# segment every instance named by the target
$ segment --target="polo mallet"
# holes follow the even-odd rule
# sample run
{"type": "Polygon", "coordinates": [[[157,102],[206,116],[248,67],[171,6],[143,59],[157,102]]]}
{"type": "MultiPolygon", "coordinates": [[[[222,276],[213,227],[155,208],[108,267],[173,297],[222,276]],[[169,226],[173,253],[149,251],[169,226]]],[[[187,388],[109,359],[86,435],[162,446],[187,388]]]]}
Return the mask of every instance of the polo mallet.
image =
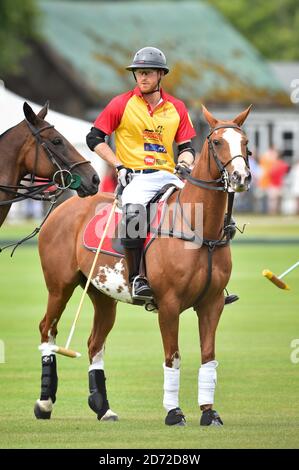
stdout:
{"type": "Polygon", "coordinates": [[[98,258],[100,252],[107,233],[118,202],[118,197],[121,193],[122,188],[121,186],[117,189],[116,194],[109,216],[99,244],[95,255],[85,287],[83,292],[81,298],[67,341],[65,347],[60,347],[56,345],[51,346],[52,351],[62,355],[74,358],[82,356],[77,352],[70,349],[69,348],[76,324],[79,318],[81,312],[84,299],[90,284],[91,280],[98,258]]]}
{"type": "Polygon", "coordinates": [[[286,290],[290,290],[290,287],[283,281],[281,279],[297,267],[299,266],[299,261],[297,261],[297,262],[280,275],[277,277],[274,273],[267,269],[263,270],[262,274],[279,288],[282,289],[286,290]]]}

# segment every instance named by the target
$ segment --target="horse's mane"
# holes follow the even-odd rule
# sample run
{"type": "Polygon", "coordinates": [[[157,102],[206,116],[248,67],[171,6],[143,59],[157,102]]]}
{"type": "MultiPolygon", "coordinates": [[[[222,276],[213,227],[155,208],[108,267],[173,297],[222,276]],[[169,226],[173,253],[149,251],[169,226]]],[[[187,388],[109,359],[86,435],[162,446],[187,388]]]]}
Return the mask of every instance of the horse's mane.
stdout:
{"type": "Polygon", "coordinates": [[[17,126],[16,125],[14,126],[13,126],[5,131],[0,135],[0,139],[3,137],[13,129],[17,126]]]}

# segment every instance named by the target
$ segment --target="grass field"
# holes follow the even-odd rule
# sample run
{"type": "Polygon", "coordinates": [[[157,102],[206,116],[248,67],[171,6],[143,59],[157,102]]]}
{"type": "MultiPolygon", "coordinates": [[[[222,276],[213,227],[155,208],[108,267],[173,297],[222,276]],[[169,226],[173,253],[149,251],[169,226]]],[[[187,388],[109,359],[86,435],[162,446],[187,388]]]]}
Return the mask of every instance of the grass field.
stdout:
{"type": "MultiPolygon", "coordinates": [[[[163,353],[156,315],[148,313],[141,308],[119,305],[116,324],[107,342],[106,361],[107,386],[111,408],[119,414],[121,420],[116,423],[99,423],[87,404],[88,389],[87,372],[88,368],[86,343],[92,320],[92,308],[87,299],[71,346],[82,353],[82,357],[75,360],[58,356],[59,385],[57,401],[50,421],[36,421],[33,414],[34,401],[38,398],[40,386],[40,355],[37,349],[39,342],[38,324],[45,310],[46,294],[36,247],[19,248],[12,260],[7,252],[0,254],[0,339],[5,343],[5,363],[0,364],[0,448],[146,448],[299,448],[299,365],[291,362],[291,341],[299,336],[299,269],[288,275],[291,292],[282,292],[261,276],[262,268],[269,268],[278,274],[298,260],[299,245],[235,245],[233,249],[234,269],[229,288],[240,295],[241,301],[225,308],[218,330],[217,339],[218,379],[215,407],[226,425],[222,428],[200,428],[197,400],[197,373],[200,362],[196,315],[191,309],[182,315],[180,330],[180,346],[182,358],[180,403],[189,424],[184,428],[169,428],[164,425],[165,412],[162,406],[163,353]]],[[[67,308],[60,323],[58,343],[63,345],[68,335],[81,292],[77,290],[67,308]]],[[[282,228],[293,236],[299,233],[297,224],[297,230],[282,228]]]]}

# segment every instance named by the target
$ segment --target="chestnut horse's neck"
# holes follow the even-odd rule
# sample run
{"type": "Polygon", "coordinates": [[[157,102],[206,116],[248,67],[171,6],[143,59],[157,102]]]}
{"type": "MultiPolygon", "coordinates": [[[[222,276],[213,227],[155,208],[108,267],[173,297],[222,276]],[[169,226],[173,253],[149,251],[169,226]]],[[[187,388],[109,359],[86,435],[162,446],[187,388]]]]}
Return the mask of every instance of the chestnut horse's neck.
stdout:
{"type": "MultiPolygon", "coordinates": [[[[22,125],[18,125],[10,129],[0,136],[0,185],[7,186],[20,184],[19,183],[26,172],[22,166],[22,150],[25,142],[28,136],[24,130],[22,125]]],[[[1,226],[10,208],[10,205],[0,206],[0,226],[1,226]]],[[[12,196],[8,193],[0,190],[0,201],[10,200],[12,196]]]]}
{"type": "MultiPolygon", "coordinates": [[[[196,186],[190,182],[186,182],[185,186],[181,191],[180,199],[181,203],[192,203],[192,216],[191,225],[194,226],[195,215],[195,211],[199,210],[197,204],[202,203],[203,219],[203,235],[205,239],[218,239],[221,235],[221,231],[223,224],[227,203],[227,192],[206,189],[196,186]]],[[[220,177],[219,171],[212,156],[209,156],[207,140],[206,140],[201,151],[200,155],[192,172],[192,176],[195,178],[207,181],[215,180],[220,177]]],[[[211,184],[211,186],[215,186],[215,184],[211,184]]]]}

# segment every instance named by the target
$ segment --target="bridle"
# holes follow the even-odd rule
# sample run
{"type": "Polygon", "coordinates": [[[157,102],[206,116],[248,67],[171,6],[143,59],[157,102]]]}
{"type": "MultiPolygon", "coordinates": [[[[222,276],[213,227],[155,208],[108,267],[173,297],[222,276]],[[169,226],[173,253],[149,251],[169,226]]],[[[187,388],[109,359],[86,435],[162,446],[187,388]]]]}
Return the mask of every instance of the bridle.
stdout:
{"type": "MultiPolygon", "coordinates": [[[[230,183],[229,176],[226,168],[235,158],[242,158],[245,162],[247,168],[249,169],[249,162],[248,158],[251,154],[251,153],[246,146],[246,156],[240,155],[236,155],[224,164],[218,156],[214,145],[211,139],[212,134],[217,130],[223,128],[235,128],[245,135],[244,131],[239,126],[232,124],[225,125],[223,124],[211,129],[207,137],[208,143],[208,148],[209,168],[210,166],[210,157],[212,156],[216,164],[220,174],[219,178],[212,180],[203,180],[193,177],[187,169],[183,168],[178,170],[179,175],[187,181],[194,185],[205,189],[226,192],[228,193],[228,197],[227,212],[225,216],[224,225],[222,230],[223,234],[220,239],[213,240],[204,238],[202,238],[194,232],[194,236],[201,241],[202,245],[207,246],[208,258],[207,280],[202,290],[195,300],[194,307],[196,309],[208,291],[211,283],[212,275],[212,259],[215,248],[220,247],[225,247],[229,244],[232,237],[231,230],[238,227],[232,225],[232,212],[234,200],[234,192],[229,192],[230,183]]],[[[176,201],[180,208],[182,216],[189,227],[192,230],[191,226],[184,216],[180,200],[181,191],[178,191],[178,193],[176,201]]]]}
{"type": "Polygon", "coordinates": [[[70,164],[65,158],[63,154],[57,151],[54,144],[48,139],[44,139],[41,134],[44,130],[53,129],[54,125],[49,124],[39,129],[33,126],[30,122],[26,120],[26,122],[32,134],[35,139],[35,157],[34,170],[31,176],[31,181],[34,181],[38,160],[40,145],[44,149],[47,156],[51,162],[57,169],[53,176],[53,182],[57,187],[59,189],[67,189],[71,187],[73,182],[73,176],[71,172],[76,167],[83,164],[90,163],[90,161],[84,160],[70,164]],[[62,183],[62,186],[59,185],[56,180],[60,175],[62,183]],[[65,182],[65,178],[69,180],[69,182],[65,182]]]}
{"type": "Polygon", "coordinates": [[[11,199],[0,202],[0,207],[27,199],[46,200],[52,202],[53,198],[57,199],[65,189],[76,189],[81,185],[81,180],[79,175],[72,174],[72,170],[78,166],[87,163],[91,161],[84,160],[79,162],[69,163],[61,152],[57,151],[54,144],[48,139],[43,138],[41,134],[43,131],[54,128],[54,125],[48,124],[38,129],[27,120],[25,120],[35,140],[35,152],[33,172],[29,178],[24,177],[21,181],[30,182],[30,186],[21,183],[17,185],[0,185],[0,191],[7,193],[13,196],[11,199]],[[54,174],[52,180],[37,177],[36,172],[39,156],[40,146],[44,149],[46,155],[53,165],[57,170],[54,174]],[[52,191],[46,191],[55,184],[56,189],[52,191]],[[19,192],[21,189],[22,193],[19,192]]]}
{"type": "Polygon", "coordinates": [[[80,186],[81,182],[80,176],[72,174],[72,170],[78,166],[87,163],[91,162],[86,160],[73,163],[69,163],[61,153],[57,151],[54,145],[48,139],[44,139],[40,134],[44,131],[55,127],[52,125],[48,124],[39,129],[34,126],[27,120],[25,120],[35,140],[35,154],[33,171],[30,178],[23,178],[22,181],[30,181],[30,186],[21,183],[14,186],[10,185],[0,185],[0,190],[13,195],[12,199],[0,202],[0,206],[3,206],[27,199],[41,200],[50,202],[50,206],[40,225],[33,230],[30,234],[18,242],[14,242],[0,248],[0,252],[10,247],[14,247],[10,256],[12,256],[18,246],[32,238],[38,233],[52,211],[60,195],[67,189],[76,189],[80,186]],[[36,171],[38,162],[40,146],[44,149],[47,156],[53,165],[58,170],[54,173],[52,181],[36,177],[36,171]],[[56,186],[56,190],[48,191],[53,184],[56,186]],[[19,190],[26,191],[19,194],[19,190]],[[61,182],[57,181],[60,175],[61,182]]]}
{"type": "Polygon", "coordinates": [[[238,158],[242,158],[245,162],[247,168],[249,169],[249,162],[248,157],[252,154],[246,146],[246,156],[241,155],[237,155],[233,157],[227,162],[224,164],[220,159],[217,154],[215,147],[211,139],[212,134],[216,131],[222,128],[234,128],[240,131],[244,136],[245,134],[244,132],[239,126],[231,124],[233,125],[220,125],[212,128],[207,136],[208,144],[209,165],[210,167],[210,156],[212,156],[216,164],[220,174],[219,178],[211,180],[202,180],[194,177],[190,175],[190,170],[183,168],[179,168],[178,172],[183,178],[192,184],[199,187],[210,190],[214,190],[219,191],[228,192],[229,186],[229,175],[226,168],[234,159],[238,158]],[[212,183],[215,186],[211,186],[212,183]]]}

